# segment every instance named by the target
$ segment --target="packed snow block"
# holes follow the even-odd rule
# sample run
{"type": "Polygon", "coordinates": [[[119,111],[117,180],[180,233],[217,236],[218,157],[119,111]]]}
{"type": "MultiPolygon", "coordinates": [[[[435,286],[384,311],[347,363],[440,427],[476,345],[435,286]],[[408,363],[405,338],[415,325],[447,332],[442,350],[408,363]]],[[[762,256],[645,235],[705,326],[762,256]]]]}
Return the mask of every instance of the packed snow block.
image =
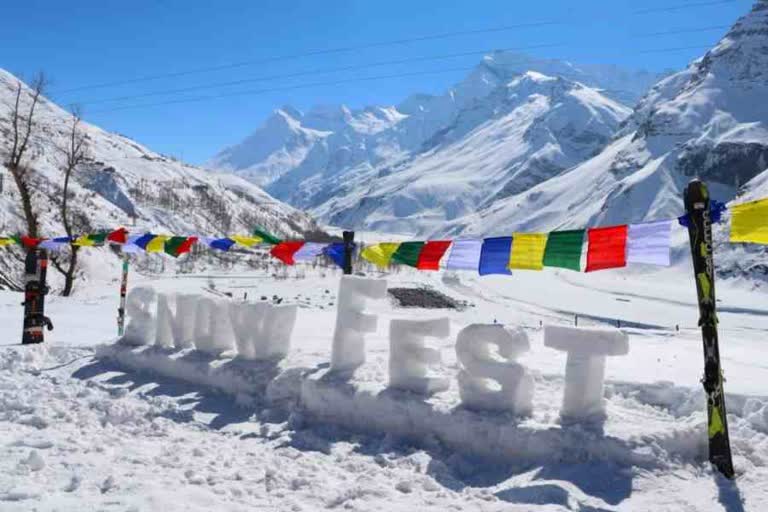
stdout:
{"type": "Polygon", "coordinates": [[[215,300],[208,298],[198,298],[197,309],[195,320],[195,344],[197,349],[212,355],[219,355],[234,348],[235,341],[229,314],[229,307],[228,302],[215,300]]]}
{"type": "Polygon", "coordinates": [[[389,336],[390,346],[389,373],[389,387],[421,394],[429,395],[449,389],[449,379],[428,376],[428,366],[441,363],[441,355],[439,350],[425,346],[425,338],[429,337],[440,338],[447,338],[450,333],[450,322],[448,318],[416,320],[397,319],[391,320],[389,336]]]}
{"type": "Polygon", "coordinates": [[[563,404],[560,413],[565,422],[605,419],[605,406],[603,394],[605,371],[605,360],[607,356],[619,356],[628,354],[629,350],[628,334],[618,329],[608,328],[583,328],[545,325],[544,336],[545,346],[568,353],[567,358],[563,404]]]}
{"type": "Polygon", "coordinates": [[[251,361],[240,358],[220,357],[193,349],[174,350],[170,351],[158,346],[131,347],[119,343],[97,347],[96,358],[109,360],[121,367],[142,373],[157,375],[201,386],[203,392],[206,388],[216,390],[244,400],[243,402],[265,400],[279,402],[293,401],[298,400],[300,388],[298,380],[306,368],[293,368],[287,371],[276,362],[251,361]]]}
{"type": "Polygon", "coordinates": [[[175,337],[174,333],[176,320],[175,316],[171,310],[169,296],[166,294],[161,293],[157,295],[156,324],[155,344],[164,348],[173,348],[175,345],[175,337]]]}
{"type": "Polygon", "coordinates": [[[155,340],[156,325],[155,308],[156,293],[154,289],[150,287],[141,286],[132,288],[126,298],[126,313],[129,319],[121,342],[130,345],[138,346],[154,344],[155,340]]]}
{"type": "Polygon", "coordinates": [[[255,359],[259,360],[282,359],[286,357],[290,349],[291,336],[295,325],[298,309],[297,305],[270,305],[264,318],[262,330],[257,338],[257,342],[255,348],[255,359]]]}
{"type": "Polygon", "coordinates": [[[195,346],[194,335],[195,337],[195,320],[197,309],[197,303],[199,296],[192,294],[176,294],[175,297],[176,314],[173,320],[173,327],[175,346],[179,348],[191,348],[195,346]]]}
{"type": "Polygon", "coordinates": [[[456,345],[457,358],[462,366],[458,376],[459,391],[462,403],[467,409],[504,411],[519,415],[530,415],[533,409],[532,405],[534,386],[533,378],[524,366],[515,362],[517,357],[530,349],[528,336],[522,328],[511,329],[497,324],[473,324],[462,329],[458,335],[456,345]],[[488,380],[496,381],[500,389],[494,389],[488,380]]]}
{"type": "Polygon", "coordinates": [[[386,297],[387,284],[386,280],[364,278],[345,274],[341,279],[338,296],[337,307],[337,316],[334,334],[331,361],[331,367],[332,371],[350,372],[362,365],[365,361],[365,333],[375,332],[377,325],[377,316],[364,312],[366,299],[382,299],[386,297]]]}
{"type": "Polygon", "coordinates": [[[298,309],[297,305],[279,306],[262,303],[251,304],[245,303],[240,304],[230,303],[229,315],[239,356],[245,359],[263,360],[282,359],[289,354],[291,336],[295,325],[298,309]]]}

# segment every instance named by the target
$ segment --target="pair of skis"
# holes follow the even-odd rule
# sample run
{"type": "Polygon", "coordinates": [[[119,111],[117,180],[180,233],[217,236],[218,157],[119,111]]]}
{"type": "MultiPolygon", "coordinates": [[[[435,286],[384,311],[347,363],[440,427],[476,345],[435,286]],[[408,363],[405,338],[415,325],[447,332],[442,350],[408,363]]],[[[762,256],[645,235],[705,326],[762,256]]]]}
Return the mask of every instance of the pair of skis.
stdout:
{"type": "Polygon", "coordinates": [[[727,421],[717,326],[715,286],[715,277],[713,255],[712,223],[710,213],[710,198],[708,189],[702,181],[694,180],[688,184],[684,199],[688,220],[689,235],[694,273],[696,283],[704,352],[704,376],[702,380],[707,400],[709,452],[709,460],[726,478],[733,478],[734,474],[727,421]]]}

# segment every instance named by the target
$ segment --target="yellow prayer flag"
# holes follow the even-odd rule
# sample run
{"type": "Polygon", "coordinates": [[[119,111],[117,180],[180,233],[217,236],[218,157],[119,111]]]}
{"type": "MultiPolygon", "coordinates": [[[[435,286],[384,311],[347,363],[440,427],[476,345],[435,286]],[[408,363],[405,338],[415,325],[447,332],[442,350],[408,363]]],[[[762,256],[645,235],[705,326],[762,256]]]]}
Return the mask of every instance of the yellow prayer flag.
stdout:
{"type": "Polygon", "coordinates": [[[6,246],[16,244],[16,241],[12,238],[6,238],[2,237],[4,238],[0,238],[0,246],[6,246]]]}
{"type": "Polygon", "coordinates": [[[731,207],[732,217],[730,239],[731,242],[738,242],[762,244],[768,244],[768,198],[741,204],[731,207]]]}
{"type": "Polygon", "coordinates": [[[171,236],[163,235],[158,235],[147,243],[145,250],[149,253],[158,252],[164,252],[165,241],[169,239],[171,236]]]}
{"type": "Polygon", "coordinates": [[[234,241],[238,244],[245,247],[249,248],[264,241],[261,237],[251,236],[231,235],[233,236],[227,237],[234,241]]]}
{"type": "Polygon", "coordinates": [[[399,247],[401,243],[380,243],[378,244],[372,245],[365,247],[361,253],[361,257],[374,264],[382,268],[388,266],[393,255],[399,247]]]}
{"type": "Polygon", "coordinates": [[[77,238],[76,238],[72,245],[81,246],[93,246],[95,245],[95,241],[91,240],[88,235],[83,235],[77,238]]]}
{"type": "Polygon", "coordinates": [[[510,259],[508,267],[511,269],[518,269],[535,270],[539,271],[543,269],[543,262],[548,236],[546,233],[514,233],[512,239],[512,247],[510,259]]]}

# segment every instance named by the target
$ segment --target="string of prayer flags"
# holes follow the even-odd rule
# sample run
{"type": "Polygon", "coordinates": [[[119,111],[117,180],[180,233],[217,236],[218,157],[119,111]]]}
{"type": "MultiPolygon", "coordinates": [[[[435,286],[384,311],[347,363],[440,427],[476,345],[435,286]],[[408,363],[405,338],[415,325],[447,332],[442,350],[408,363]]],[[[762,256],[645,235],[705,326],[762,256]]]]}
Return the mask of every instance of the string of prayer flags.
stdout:
{"type": "Polygon", "coordinates": [[[279,244],[282,240],[268,232],[258,227],[253,230],[252,236],[260,238],[263,242],[268,244],[275,245],[279,244]]]}
{"type": "Polygon", "coordinates": [[[545,251],[547,243],[548,235],[543,233],[514,233],[513,238],[512,249],[509,261],[509,269],[522,269],[539,271],[543,269],[543,263],[545,251]]]}
{"type": "Polygon", "coordinates": [[[759,244],[768,244],[768,198],[739,204],[731,208],[732,213],[730,239],[730,242],[752,243],[759,244]]]}
{"type": "Polygon", "coordinates": [[[83,247],[89,247],[100,246],[104,244],[109,234],[108,232],[102,232],[93,234],[83,235],[75,239],[71,244],[83,247]]]}
{"type": "Polygon", "coordinates": [[[418,257],[416,267],[420,270],[439,270],[440,266],[440,262],[450,246],[452,242],[448,241],[428,241],[423,247],[418,257]]]}
{"type": "Polygon", "coordinates": [[[479,267],[483,242],[482,240],[456,240],[453,241],[446,268],[450,270],[478,270],[479,267]]]}
{"type": "Polygon", "coordinates": [[[270,254],[284,263],[288,265],[295,265],[294,255],[301,249],[305,242],[301,241],[283,241],[276,245],[271,249],[270,254]]]}
{"type": "Polygon", "coordinates": [[[581,271],[581,260],[584,242],[585,230],[564,230],[549,233],[544,253],[543,264],[546,267],[551,267],[562,268],[577,271],[581,271]]]}
{"type": "Polygon", "coordinates": [[[671,231],[672,221],[667,220],[630,225],[628,230],[627,245],[627,263],[640,263],[663,266],[670,266],[671,231]]]}
{"type": "Polygon", "coordinates": [[[590,272],[607,269],[625,267],[626,265],[626,253],[628,229],[628,225],[615,226],[587,229],[588,242],[587,263],[585,271],[590,272]]]}
{"type": "Polygon", "coordinates": [[[398,249],[400,245],[399,243],[380,243],[371,245],[365,247],[361,253],[362,258],[382,268],[388,267],[393,255],[398,249]]]}
{"type": "Polygon", "coordinates": [[[508,267],[513,241],[512,237],[497,237],[495,238],[485,238],[483,242],[478,270],[480,275],[499,274],[510,275],[511,273],[508,267]]]}

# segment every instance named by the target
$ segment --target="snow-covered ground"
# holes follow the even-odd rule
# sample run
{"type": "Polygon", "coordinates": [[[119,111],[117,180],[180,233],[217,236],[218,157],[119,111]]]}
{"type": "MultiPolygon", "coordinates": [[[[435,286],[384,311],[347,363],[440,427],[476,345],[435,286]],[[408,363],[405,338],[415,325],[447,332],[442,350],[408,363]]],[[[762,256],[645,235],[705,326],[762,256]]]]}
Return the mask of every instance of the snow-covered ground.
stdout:
{"type": "MultiPolygon", "coordinates": [[[[691,280],[677,270],[643,275],[609,271],[591,275],[550,271],[481,278],[467,274],[401,272],[387,276],[391,286],[430,286],[469,304],[461,311],[403,309],[388,301],[369,301],[369,310],[379,316],[378,330],[367,337],[367,361],[349,384],[323,380],[330,357],[339,274],[334,271],[301,269],[306,278],[281,280],[255,273],[200,275],[158,279],[132,276],[131,285],[150,284],[161,292],[198,292],[212,297],[224,292],[254,300],[275,295],[300,306],[290,354],[277,367],[239,361],[240,372],[253,370],[254,389],[231,395],[203,384],[202,373],[171,377],[143,369],[138,355],[133,366],[103,357],[116,349],[95,347],[114,342],[117,283],[94,284],[73,299],[50,297],[47,307],[56,326],[44,346],[18,347],[21,320],[20,295],[2,291],[0,317],[4,333],[0,356],[0,510],[377,510],[765,510],[768,502],[768,363],[764,347],[768,324],[766,295],[722,283],[719,290],[722,351],[737,479],[732,484],[707,465],[704,403],[698,380],[702,372],[701,346],[691,280]],[[472,323],[494,323],[525,327],[532,349],[518,359],[534,374],[533,416],[522,419],[501,414],[468,412],[459,406],[455,344],[457,331],[472,323]],[[566,354],[544,347],[540,324],[572,324],[577,313],[582,326],[622,323],[630,337],[630,355],[607,358],[607,421],[600,427],[560,426],[558,412],[562,398],[566,354]],[[427,343],[440,349],[444,361],[433,372],[450,379],[450,389],[428,399],[387,389],[390,319],[449,317],[452,335],[427,343]],[[495,457],[482,457],[483,447],[500,448],[495,457]],[[287,401],[269,400],[264,385],[274,378],[268,392],[287,401]],[[305,403],[290,400],[300,393],[305,403]]],[[[147,358],[156,365],[174,353],[150,348],[147,358]]],[[[189,366],[210,364],[194,354],[184,358],[189,366]]]]}

